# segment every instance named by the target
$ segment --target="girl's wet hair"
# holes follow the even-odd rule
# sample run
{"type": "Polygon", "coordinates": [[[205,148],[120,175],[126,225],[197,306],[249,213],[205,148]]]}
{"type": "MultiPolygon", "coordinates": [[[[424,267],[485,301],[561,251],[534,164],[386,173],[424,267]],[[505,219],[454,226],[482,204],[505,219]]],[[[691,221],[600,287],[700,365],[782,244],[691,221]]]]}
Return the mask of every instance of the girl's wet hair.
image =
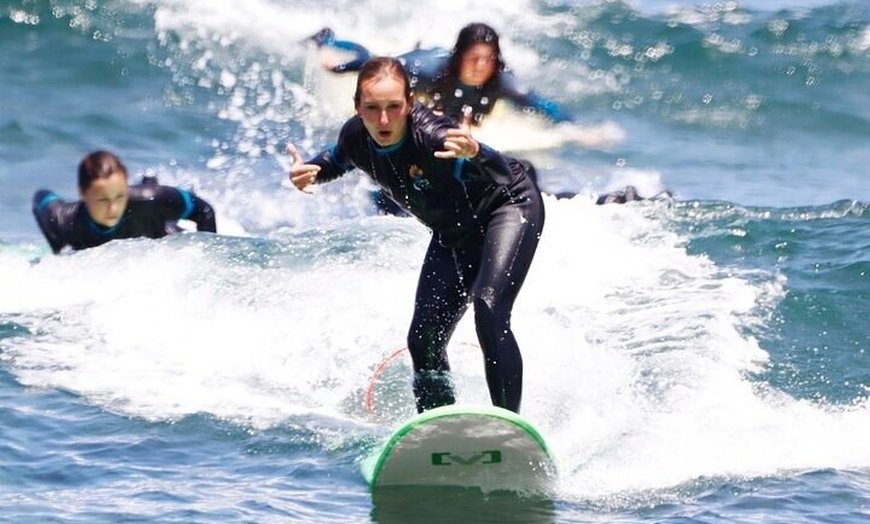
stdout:
{"type": "Polygon", "coordinates": [[[78,187],[81,193],[90,188],[94,181],[101,178],[106,178],[110,176],[114,173],[122,173],[127,178],[127,169],[117,156],[107,151],[101,150],[87,154],[81,161],[78,168],[78,187]]]}
{"type": "Polygon", "coordinates": [[[448,62],[448,74],[453,78],[459,78],[463,55],[475,44],[485,44],[492,47],[496,62],[496,66],[495,71],[499,72],[504,71],[505,65],[501,53],[498,33],[489,25],[482,23],[471,23],[462,28],[458,36],[448,62]]]}
{"type": "Polygon", "coordinates": [[[402,64],[398,59],[391,57],[374,57],[365,62],[361,68],[358,74],[354,99],[355,107],[359,107],[361,100],[361,86],[367,81],[386,78],[391,76],[397,78],[403,83],[406,98],[410,100],[412,96],[411,91],[409,75],[402,64]]]}

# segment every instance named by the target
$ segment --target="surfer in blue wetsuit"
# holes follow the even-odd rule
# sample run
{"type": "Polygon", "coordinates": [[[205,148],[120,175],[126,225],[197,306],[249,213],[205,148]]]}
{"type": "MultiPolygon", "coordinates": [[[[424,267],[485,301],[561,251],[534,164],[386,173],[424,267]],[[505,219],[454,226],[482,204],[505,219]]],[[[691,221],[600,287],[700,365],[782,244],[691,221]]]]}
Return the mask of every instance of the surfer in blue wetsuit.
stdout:
{"type": "Polygon", "coordinates": [[[106,151],[96,151],[85,156],[78,167],[78,184],[81,200],[74,202],[63,202],[55,192],[43,189],[37,191],[34,196],[32,209],[37,222],[54,253],[59,253],[65,248],[79,250],[101,245],[111,240],[139,237],[158,238],[182,230],[176,223],[183,218],[195,222],[198,231],[217,232],[213,208],[204,200],[184,189],[158,185],[154,179],[145,179],[142,185],[129,187],[127,169],[114,154],[106,151]]]}
{"type": "Polygon", "coordinates": [[[477,142],[469,133],[470,114],[461,127],[452,119],[436,114],[413,98],[408,73],[396,58],[379,57],[369,60],[360,69],[354,97],[356,114],[343,125],[336,144],[305,163],[293,144],[287,148],[294,162],[288,175],[296,188],[304,191],[311,184],[331,181],[356,168],[368,174],[397,205],[424,223],[433,233],[419,276],[413,317],[407,338],[414,369],[413,388],[418,412],[455,402],[446,348],[454,329],[471,302],[473,306],[477,335],[482,349],[489,392],[493,405],[519,412],[523,372],[522,356],[511,328],[511,310],[534,257],[544,224],[544,208],[541,194],[534,181],[531,164],[519,162],[477,142]]]}
{"type": "MultiPolygon", "coordinates": [[[[498,34],[489,24],[473,23],[462,27],[452,51],[441,48],[416,49],[398,56],[408,72],[415,97],[434,110],[461,121],[466,107],[471,107],[473,125],[479,125],[492,110],[498,100],[505,99],[523,110],[538,113],[555,122],[572,121],[572,117],[554,102],[539,95],[532,90],[520,87],[513,73],[508,70],[502,57],[498,34]]],[[[352,59],[334,64],[331,59],[324,60],[324,67],[336,73],[356,72],[371,55],[363,45],[347,40],[338,40],[331,29],[325,28],[309,38],[320,48],[327,46],[354,54],[352,59]]]]}

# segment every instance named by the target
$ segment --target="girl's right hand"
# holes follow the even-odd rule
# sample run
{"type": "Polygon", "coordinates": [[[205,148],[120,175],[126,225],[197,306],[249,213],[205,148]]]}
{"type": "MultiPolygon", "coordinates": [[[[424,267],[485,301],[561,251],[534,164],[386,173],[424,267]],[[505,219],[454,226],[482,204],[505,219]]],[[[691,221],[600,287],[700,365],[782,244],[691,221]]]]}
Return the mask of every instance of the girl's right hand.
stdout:
{"type": "Polygon", "coordinates": [[[289,179],[298,190],[308,193],[312,192],[306,188],[314,183],[320,167],[312,164],[305,164],[301,155],[293,144],[288,144],[287,151],[293,162],[289,172],[289,179]]]}

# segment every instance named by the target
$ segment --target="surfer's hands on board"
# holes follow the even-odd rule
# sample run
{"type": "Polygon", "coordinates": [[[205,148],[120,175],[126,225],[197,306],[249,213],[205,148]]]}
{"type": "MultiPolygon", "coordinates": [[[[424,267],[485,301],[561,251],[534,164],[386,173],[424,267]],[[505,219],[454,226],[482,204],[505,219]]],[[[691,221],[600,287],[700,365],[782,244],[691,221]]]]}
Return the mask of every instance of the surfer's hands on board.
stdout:
{"type": "Polygon", "coordinates": [[[287,151],[291,158],[293,163],[289,171],[289,178],[293,185],[299,190],[308,193],[312,192],[307,187],[314,183],[317,175],[320,170],[319,166],[311,164],[305,164],[301,155],[293,144],[287,144],[287,151]]]}
{"type": "Polygon", "coordinates": [[[459,128],[449,129],[447,132],[443,151],[435,151],[434,156],[438,158],[473,158],[480,152],[480,145],[473,137],[471,133],[472,115],[471,107],[467,106],[463,109],[463,118],[459,128]]]}

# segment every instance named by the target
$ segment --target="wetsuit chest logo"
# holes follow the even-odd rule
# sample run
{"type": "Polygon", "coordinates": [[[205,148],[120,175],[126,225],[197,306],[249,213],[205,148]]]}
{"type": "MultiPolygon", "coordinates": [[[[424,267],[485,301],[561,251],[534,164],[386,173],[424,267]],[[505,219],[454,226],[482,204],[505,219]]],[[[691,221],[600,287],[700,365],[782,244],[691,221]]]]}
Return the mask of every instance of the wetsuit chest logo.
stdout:
{"type": "Polygon", "coordinates": [[[411,165],[408,170],[408,174],[412,182],[412,184],[417,190],[424,191],[430,188],[431,184],[429,180],[425,177],[425,173],[419,166],[415,165],[411,165]]]}

